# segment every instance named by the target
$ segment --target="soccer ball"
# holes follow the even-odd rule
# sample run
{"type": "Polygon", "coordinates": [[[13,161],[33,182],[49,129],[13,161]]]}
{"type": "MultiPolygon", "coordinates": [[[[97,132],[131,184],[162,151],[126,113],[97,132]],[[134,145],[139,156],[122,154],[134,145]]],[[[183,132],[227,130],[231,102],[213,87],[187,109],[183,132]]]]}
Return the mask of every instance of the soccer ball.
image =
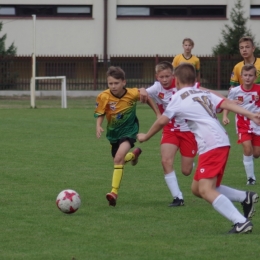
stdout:
{"type": "Polygon", "coordinates": [[[81,204],[81,200],[79,194],[75,191],[70,189],[66,189],[66,190],[61,191],[58,195],[56,199],[56,204],[57,206],[62,212],[67,214],[71,214],[77,211],[81,204]]]}

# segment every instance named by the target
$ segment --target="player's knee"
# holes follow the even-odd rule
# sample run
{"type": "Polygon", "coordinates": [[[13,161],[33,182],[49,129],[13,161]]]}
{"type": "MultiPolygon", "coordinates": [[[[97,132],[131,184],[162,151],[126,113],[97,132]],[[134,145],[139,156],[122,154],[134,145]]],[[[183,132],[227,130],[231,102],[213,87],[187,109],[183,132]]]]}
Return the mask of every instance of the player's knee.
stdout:
{"type": "Polygon", "coordinates": [[[171,160],[162,158],[161,163],[164,169],[166,169],[170,167],[172,167],[173,161],[171,160]]]}
{"type": "Polygon", "coordinates": [[[182,169],[182,171],[183,175],[188,176],[191,174],[192,170],[192,168],[189,169],[185,168],[186,169],[182,169]]]}

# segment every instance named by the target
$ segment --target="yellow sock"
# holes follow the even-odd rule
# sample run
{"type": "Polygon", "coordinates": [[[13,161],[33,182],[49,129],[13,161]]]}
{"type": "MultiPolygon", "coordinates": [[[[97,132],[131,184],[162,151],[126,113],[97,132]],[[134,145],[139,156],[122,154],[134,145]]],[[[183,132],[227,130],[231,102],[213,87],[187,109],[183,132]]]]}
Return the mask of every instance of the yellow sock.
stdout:
{"type": "Polygon", "coordinates": [[[124,166],[122,165],[114,165],[114,170],[112,180],[112,192],[116,194],[118,194],[118,189],[119,189],[123,174],[123,170],[124,166]]]}
{"type": "Polygon", "coordinates": [[[132,152],[130,152],[126,154],[125,159],[124,157],[125,163],[126,163],[134,159],[135,156],[134,155],[132,152]]]}

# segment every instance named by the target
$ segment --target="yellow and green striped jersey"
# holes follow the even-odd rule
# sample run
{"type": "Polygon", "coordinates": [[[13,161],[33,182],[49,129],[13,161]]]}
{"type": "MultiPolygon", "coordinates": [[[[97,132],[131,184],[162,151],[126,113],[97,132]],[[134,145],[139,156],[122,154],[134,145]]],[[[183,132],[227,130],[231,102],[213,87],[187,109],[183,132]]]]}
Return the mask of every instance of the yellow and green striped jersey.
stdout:
{"type": "Polygon", "coordinates": [[[139,130],[139,125],[138,120],[136,114],[136,107],[137,103],[140,99],[139,89],[135,88],[126,88],[126,92],[123,96],[119,98],[115,96],[111,93],[109,89],[102,92],[97,96],[96,103],[96,107],[94,115],[97,119],[98,116],[105,115],[107,120],[107,131],[106,136],[110,143],[114,143],[123,137],[127,137],[135,139],[137,134],[139,130]]]}

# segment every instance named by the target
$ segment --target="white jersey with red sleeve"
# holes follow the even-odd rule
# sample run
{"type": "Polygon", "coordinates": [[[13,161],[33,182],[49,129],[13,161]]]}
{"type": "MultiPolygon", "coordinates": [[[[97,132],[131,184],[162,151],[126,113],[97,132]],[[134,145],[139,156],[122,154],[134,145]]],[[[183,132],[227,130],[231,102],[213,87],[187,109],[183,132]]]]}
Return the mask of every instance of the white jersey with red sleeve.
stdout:
{"type": "MultiPolygon", "coordinates": [[[[169,88],[165,88],[157,81],[150,87],[146,89],[149,95],[156,103],[161,114],[164,112],[172,97],[177,91],[176,87],[175,86],[175,81],[173,80],[172,84],[169,88]]],[[[164,128],[164,132],[165,130],[174,131],[179,131],[183,132],[190,131],[185,120],[182,119],[177,121],[173,118],[169,121],[169,123],[164,128]]]]}
{"type": "MultiPolygon", "coordinates": [[[[240,106],[254,113],[256,112],[260,112],[260,85],[258,85],[254,84],[251,89],[252,90],[247,90],[243,88],[243,85],[231,88],[229,93],[228,95],[228,99],[233,100],[237,100],[241,102],[240,106]]],[[[246,117],[243,116],[239,114],[236,114],[236,127],[237,133],[253,133],[257,135],[260,135],[260,126],[257,125],[252,121],[246,117]]]]}
{"type": "Polygon", "coordinates": [[[172,97],[172,99],[168,105],[163,115],[167,116],[170,119],[174,117],[177,121],[179,119],[186,120],[188,126],[190,130],[195,136],[197,142],[198,148],[198,153],[202,154],[217,147],[230,146],[229,138],[225,130],[220,123],[216,115],[216,111],[224,99],[223,99],[208,91],[204,90],[195,89],[194,87],[184,87],[175,93],[172,97]]]}

